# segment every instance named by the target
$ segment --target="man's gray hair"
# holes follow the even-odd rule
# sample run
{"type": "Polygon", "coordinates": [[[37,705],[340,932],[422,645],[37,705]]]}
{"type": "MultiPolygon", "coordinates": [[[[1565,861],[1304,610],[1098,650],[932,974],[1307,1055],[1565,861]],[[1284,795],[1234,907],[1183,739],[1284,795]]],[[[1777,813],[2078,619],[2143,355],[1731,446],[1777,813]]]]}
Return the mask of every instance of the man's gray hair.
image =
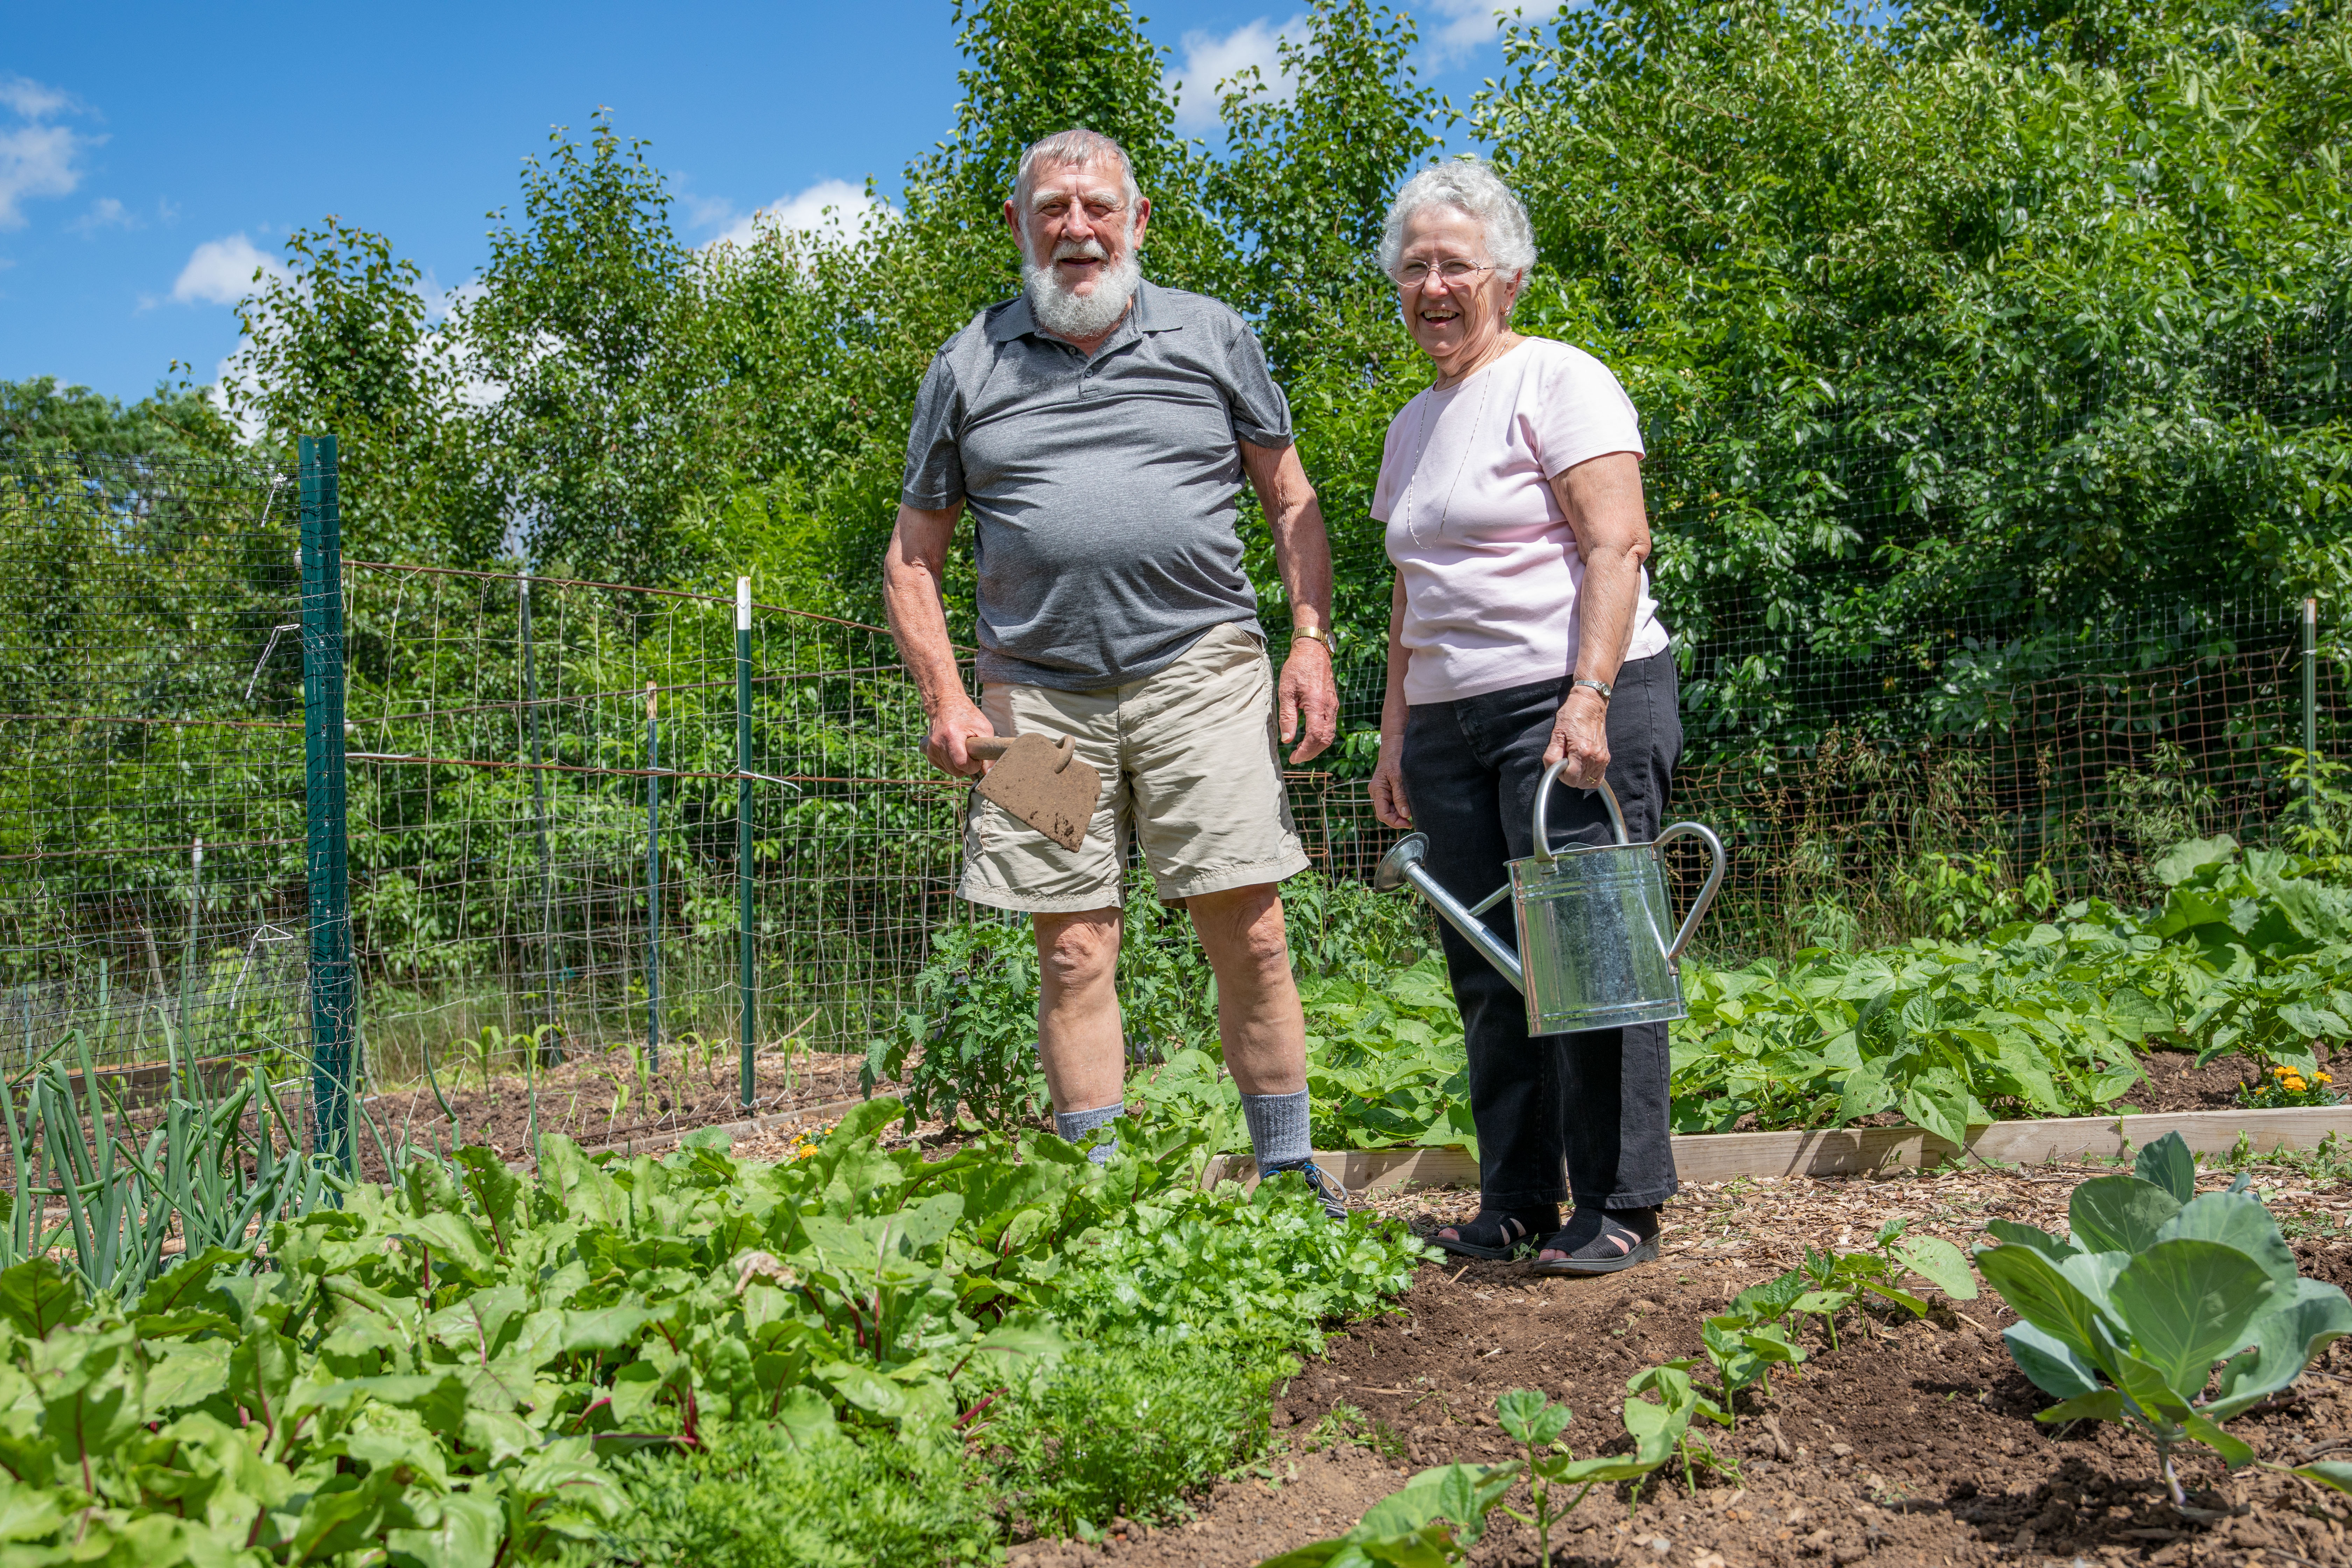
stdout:
{"type": "Polygon", "coordinates": [[[1531,226],[1525,208],[1500,176],[1484,161],[1467,158],[1434,165],[1412,177],[1401,189],[1387,213],[1378,255],[1382,271],[1393,277],[1404,242],[1404,228],[1413,216],[1433,205],[1451,205],[1481,222],[1489,259],[1501,273],[1523,278],[1535,263],[1537,253],[1531,226]]]}
{"type": "Polygon", "coordinates": [[[1043,169],[1086,163],[1106,158],[1115,160],[1119,167],[1125,202],[1131,212],[1141,197],[1128,153],[1117,141],[1089,129],[1071,128],[1043,138],[1025,148],[1019,162],[1013,200],[1016,211],[1025,221],[1037,172],[1043,169]]]}

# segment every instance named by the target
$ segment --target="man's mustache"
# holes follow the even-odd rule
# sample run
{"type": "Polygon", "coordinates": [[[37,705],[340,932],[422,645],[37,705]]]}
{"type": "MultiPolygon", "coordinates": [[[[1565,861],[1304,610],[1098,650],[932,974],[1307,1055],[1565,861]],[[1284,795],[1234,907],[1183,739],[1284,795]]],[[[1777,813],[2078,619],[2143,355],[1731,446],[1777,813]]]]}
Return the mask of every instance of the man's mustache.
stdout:
{"type": "Polygon", "coordinates": [[[1090,238],[1084,241],[1065,240],[1057,243],[1051,259],[1056,261],[1067,258],[1078,258],[1106,260],[1109,259],[1108,252],[1099,240],[1090,238]]]}

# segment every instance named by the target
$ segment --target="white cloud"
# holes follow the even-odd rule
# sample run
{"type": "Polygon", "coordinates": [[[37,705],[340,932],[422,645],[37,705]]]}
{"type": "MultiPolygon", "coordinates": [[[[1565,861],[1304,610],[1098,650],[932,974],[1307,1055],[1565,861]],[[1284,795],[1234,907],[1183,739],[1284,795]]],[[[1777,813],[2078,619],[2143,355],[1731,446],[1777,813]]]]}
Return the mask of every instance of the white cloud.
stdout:
{"type": "Polygon", "coordinates": [[[1182,66],[1164,78],[1162,88],[1178,99],[1177,125],[1186,132],[1204,132],[1219,123],[1219,86],[1255,66],[1275,101],[1286,101],[1295,90],[1295,82],[1279,68],[1279,45],[1305,41],[1308,19],[1301,13],[1276,26],[1262,16],[1222,37],[1202,31],[1187,32],[1181,39],[1182,66]]]}
{"type": "Polygon", "coordinates": [[[82,174],[78,163],[82,152],[95,142],[67,126],[32,122],[0,132],[0,229],[21,227],[26,220],[18,204],[27,198],[69,195],[79,184],[82,174]]]}
{"type": "Polygon", "coordinates": [[[761,227],[803,232],[827,229],[843,237],[855,233],[868,212],[879,205],[868,197],[864,186],[837,179],[826,179],[747,215],[736,216],[730,202],[696,200],[691,212],[695,222],[707,226],[726,226],[705,247],[724,244],[749,247],[761,227]]]}
{"type": "Polygon", "coordinates": [[[127,230],[144,227],[143,222],[115,197],[101,197],[94,204],[89,210],[68,225],[68,229],[85,234],[93,234],[102,228],[120,227],[127,230]]]}
{"type": "Polygon", "coordinates": [[[1441,68],[1468,56],[1494,41],[1500,32],[1499,7],[1491,0],[1429,0],[1430,9],[1444,21],[1429,29],[1427,39],[1427,65],[1441,68]]]}
{"type": "Polygon", "coordinates": [[[170,298],[179,303],[232,304],[253,290],[256,271],[277,277],[286,276],[284,266],[255,247],[243,232],[197,245],[174,283],[170,298]]]}
{"type": "Polygon", "coordinates": [[[21,118],[35,121],[45,120],[77,107],[70,96],[62,90],[20,77],[12,76],[0,79],[0,102],[21,118]]]}

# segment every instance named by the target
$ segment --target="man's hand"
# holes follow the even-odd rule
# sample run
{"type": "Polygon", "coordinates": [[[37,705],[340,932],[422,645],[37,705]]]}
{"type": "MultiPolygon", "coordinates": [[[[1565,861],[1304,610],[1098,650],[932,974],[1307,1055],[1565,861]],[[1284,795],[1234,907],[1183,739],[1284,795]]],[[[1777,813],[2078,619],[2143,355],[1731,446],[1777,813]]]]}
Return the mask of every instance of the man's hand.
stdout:
{"type": "Polygon", "coordinates": [[[944,699],[933,717],[924,744],[925,754],[934,765],[950,773],[974,777],[986,772],[987,764],[972,758],[965,747],[968,737],[993,735],[993,726],[984,713],[959,692],[944,699]]]}
{"type": "Polygon", "coordinates": [[[1295,637],[1277,682],[1280,740],[1288,744],[1296,736],[1300,742],[1288,760],[1297,765],[1322,752],[1336,738],[1339,700],[1329,649],[1317,638],[1295,637]]]}
{"type": "Polygon", "coordinates": [[[1376,766],[1370,782],[1370,793],[1376,817],[1384,825],[1400,830],[1412,827],[1412,809],[1402,776],[1401,763],[1402,736],[1383,733],[1376,766]]]}
{"type": "Polygon", "coordinates": [[[1565,756],[1572,760],[1559,777],[1568,784],[1589,789],[1599,786],[1611,758],[1606,730],[1607,702],[1589,688],[1576,687],[1558,712],[1543,761],[1547,769],[1565,756]]]}

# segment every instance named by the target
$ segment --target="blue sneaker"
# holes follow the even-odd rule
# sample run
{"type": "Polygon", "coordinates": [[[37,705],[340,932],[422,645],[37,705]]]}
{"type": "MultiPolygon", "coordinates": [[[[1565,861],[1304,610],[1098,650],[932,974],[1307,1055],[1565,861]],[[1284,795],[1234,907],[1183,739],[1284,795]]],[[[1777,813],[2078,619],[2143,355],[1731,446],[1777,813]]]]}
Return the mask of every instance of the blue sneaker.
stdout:
{"type": "Polygon", "coordinates": [[[1328,1218],[1343,1222],[1347,1215],[1345,1189],[1333,1176],[1324,1172],[1310,1159],[1276,1166],[1262,1173],[1265,1178],[1281,1173],[1297,1173],[1304,1179],[1309,1189],[1319,1201],[1328,1218]]]}

